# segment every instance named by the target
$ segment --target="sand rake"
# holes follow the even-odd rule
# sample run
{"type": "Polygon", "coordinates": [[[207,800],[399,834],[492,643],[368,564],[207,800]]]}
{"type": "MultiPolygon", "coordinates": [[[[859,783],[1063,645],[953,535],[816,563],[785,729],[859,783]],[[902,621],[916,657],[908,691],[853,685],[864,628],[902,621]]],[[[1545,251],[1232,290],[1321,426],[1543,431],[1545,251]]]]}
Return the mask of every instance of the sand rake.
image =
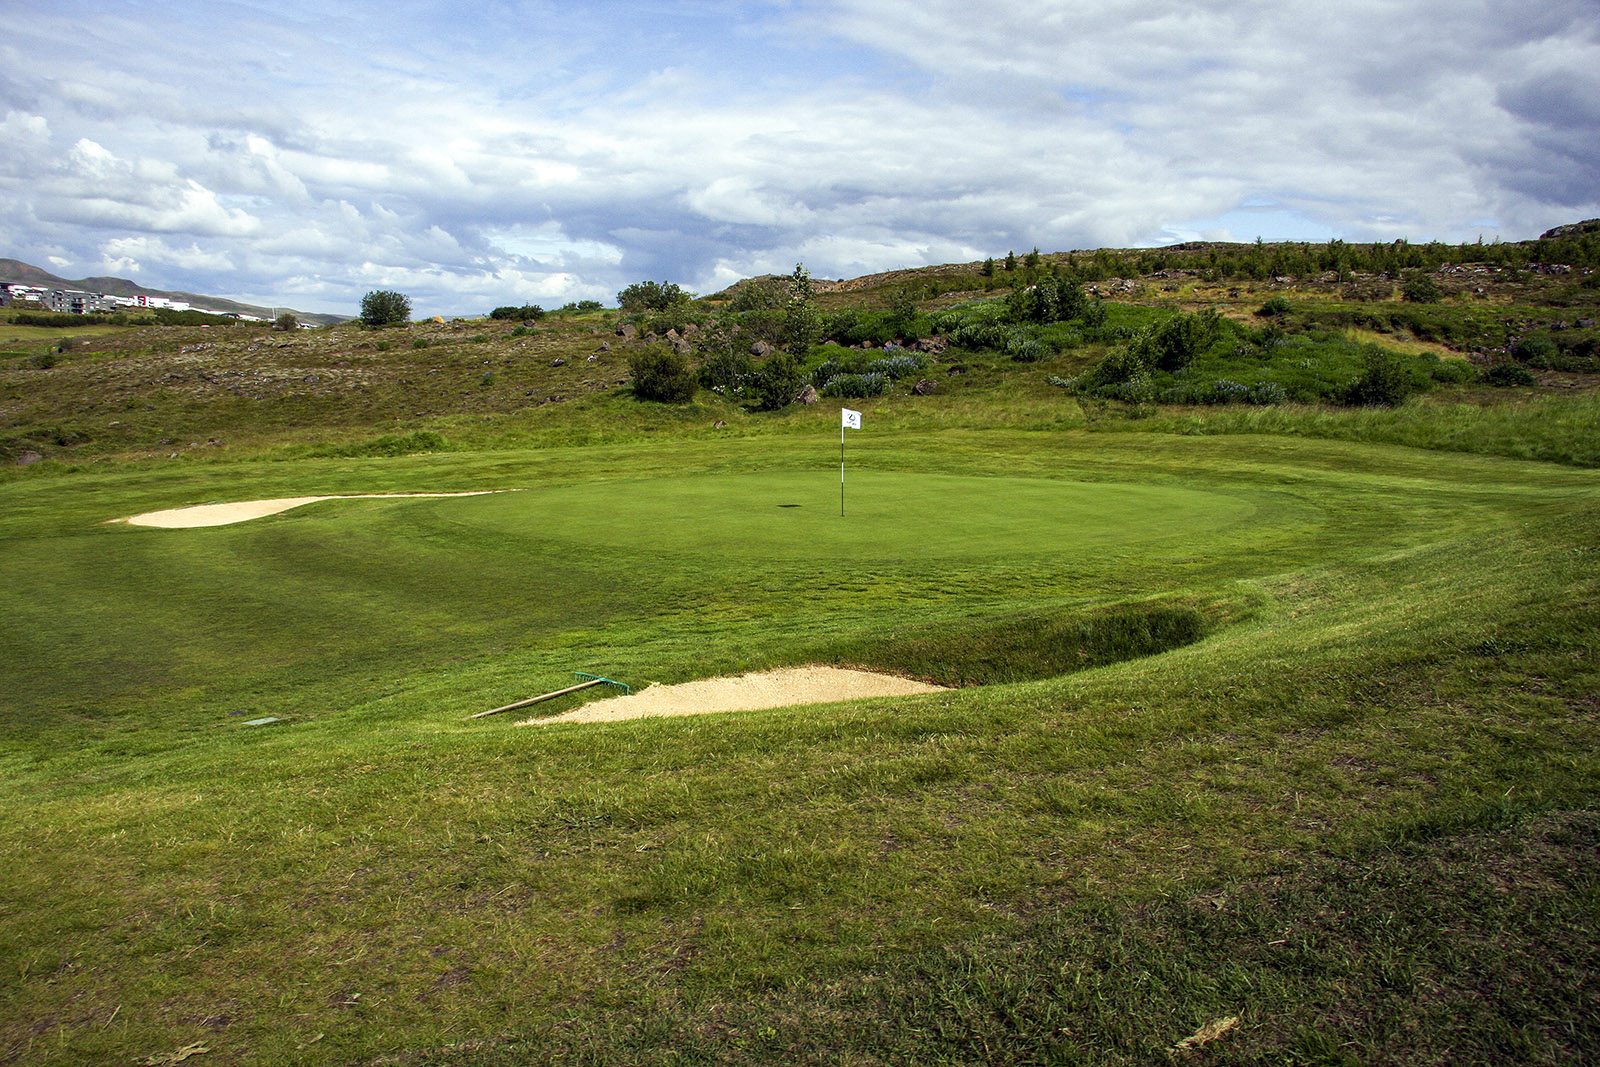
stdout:
{"type": "Polygon", "coordinates": [[[466,719],[474,719],[529,706],[561,696],[600,685],[609,685],[621,689],[625,695],[631,693],[631,688],[626,684],[598,675],[574,671],[574,677],[583,680],[576,684],[568,687],[467,716],[466,719]]]}

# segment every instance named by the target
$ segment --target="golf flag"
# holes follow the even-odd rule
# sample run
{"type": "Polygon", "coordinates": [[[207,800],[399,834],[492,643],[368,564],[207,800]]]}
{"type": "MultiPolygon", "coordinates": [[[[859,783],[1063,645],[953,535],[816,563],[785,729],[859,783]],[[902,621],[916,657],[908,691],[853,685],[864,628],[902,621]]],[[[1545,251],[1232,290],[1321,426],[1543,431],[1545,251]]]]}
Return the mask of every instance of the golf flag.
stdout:
{"type": "Polygon", "coordinates": [[[861,413],[850,409],[841,409],[842,417],[842,428],[861,429],[861,413]]]}

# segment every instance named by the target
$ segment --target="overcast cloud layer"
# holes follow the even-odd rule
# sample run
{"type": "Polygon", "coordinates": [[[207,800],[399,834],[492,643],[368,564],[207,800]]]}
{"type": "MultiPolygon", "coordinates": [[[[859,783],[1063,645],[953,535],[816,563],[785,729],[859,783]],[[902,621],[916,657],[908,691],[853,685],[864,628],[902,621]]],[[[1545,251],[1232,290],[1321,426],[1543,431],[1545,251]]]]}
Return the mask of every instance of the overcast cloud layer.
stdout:
{"type": "Polygon", "coordinates": [[[1161,244],[1190,238],[1522,240],[1563,222],[1600,215],[1600,0],[1500,3],[1472,0],[820,0],[412,3],[204,2],[63,2],[12,7],[0,57],[0,252],[70,277],[113,273],[153,286],[351,315],[370,288],[406,291],[417,314],[482,314],[498,304],[606,299],[631,280],[672,280],[703,293],[802,261],[821,278],[1023,251],[1161,244]]]}

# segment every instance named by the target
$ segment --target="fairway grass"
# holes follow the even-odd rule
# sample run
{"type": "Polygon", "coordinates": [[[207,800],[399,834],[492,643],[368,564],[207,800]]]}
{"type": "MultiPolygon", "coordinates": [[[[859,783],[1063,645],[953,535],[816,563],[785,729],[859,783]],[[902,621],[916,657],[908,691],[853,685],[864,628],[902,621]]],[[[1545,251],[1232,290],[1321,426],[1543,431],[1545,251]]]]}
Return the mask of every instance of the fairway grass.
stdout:
{"type": "Polygon", "coordinates": [[[1576,1062],[1600,1052],[1600,1012],[1576,990],[1595,962],[1600,483],[1594,472],[1529,461],[1290,437],[956,429],[852,436],[840,517],[837,450],[801,425],[759,436],[444,455],[88,470],[0,482],[0,842],[12,861],[0,875],[0,1063],[127,1063],[200,1045],[200,1063],[1147,1063],[1215,1019],[1241,1021],[1191,1062],[1541,1062],[1576,1062]],[[823,706],[529,729],[464,716],[596,673],[640,687],[816,662],[929,675],[958,663],[964,689],[823,706]],[[105,520],[200,500],[513,488],[493,496],[341,500],[209,530],[139,529],[105,520]]]}

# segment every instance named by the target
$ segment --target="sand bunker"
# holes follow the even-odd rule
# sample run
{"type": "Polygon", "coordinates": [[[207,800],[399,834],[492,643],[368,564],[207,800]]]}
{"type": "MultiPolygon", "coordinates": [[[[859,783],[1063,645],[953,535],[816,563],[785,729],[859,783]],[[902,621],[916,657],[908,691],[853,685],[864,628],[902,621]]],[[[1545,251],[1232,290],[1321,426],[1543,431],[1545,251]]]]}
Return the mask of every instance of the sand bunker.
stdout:
{"type": "Polygon", "coordinates": [[[484,495],[498,490],[439,493],[406,493],[309,496],[199,505],[146,513],[119,520],[135,526],[174,529],[222,526],[280,513],[299,506],[325,500],[346,499],[422,497],[444,497],[484,495]]]}
{"type": "Polygon", "coordinates": [[[946,691],[941,687],[887,674],[823,666],[808,666],[665,686],[655,685],[630,695],[594,701],[560,715],[526,720],[517,725],[538,725],[572,722],[596,723],[648,717],[749,710],[887,696],[910,695],[946,691]]]}

